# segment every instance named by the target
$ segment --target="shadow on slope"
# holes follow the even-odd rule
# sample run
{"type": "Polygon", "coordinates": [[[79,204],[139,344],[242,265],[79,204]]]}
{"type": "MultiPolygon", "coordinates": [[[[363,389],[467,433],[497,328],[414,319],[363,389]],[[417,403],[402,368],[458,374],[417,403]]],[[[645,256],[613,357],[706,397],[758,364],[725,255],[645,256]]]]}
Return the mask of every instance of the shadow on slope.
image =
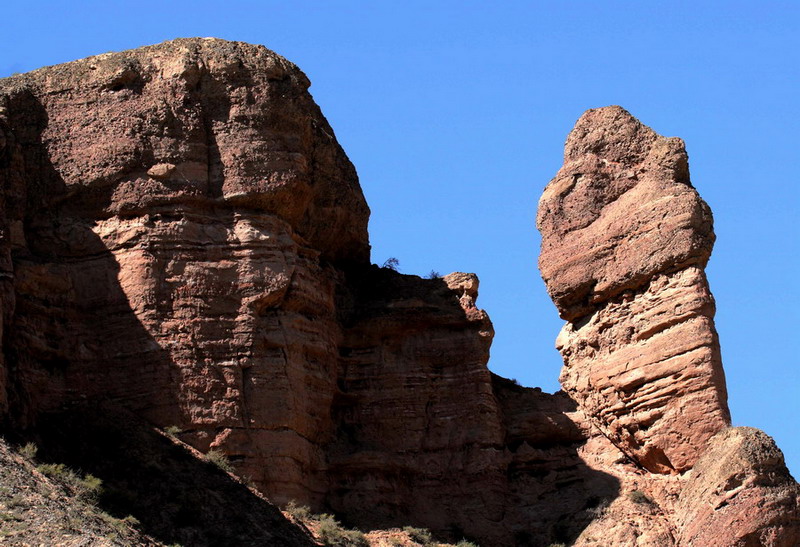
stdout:
{"type": "Polygon", "coordinates": [[[96,476],[103,481],[103,488],[97,503],[104,511],[120,519],[130,514],[139,521],[143,532],[166,544],[177,543],[184,546],[277,546],[298,547],[315,545],[308,534],[285,518],[277,508],[212,463],[201,460],[189,449],[163,435],[132,414],[102,405],[85,405],[40,417],[35,439],[39,446],[39,460],[57,462],[96,476]]]}

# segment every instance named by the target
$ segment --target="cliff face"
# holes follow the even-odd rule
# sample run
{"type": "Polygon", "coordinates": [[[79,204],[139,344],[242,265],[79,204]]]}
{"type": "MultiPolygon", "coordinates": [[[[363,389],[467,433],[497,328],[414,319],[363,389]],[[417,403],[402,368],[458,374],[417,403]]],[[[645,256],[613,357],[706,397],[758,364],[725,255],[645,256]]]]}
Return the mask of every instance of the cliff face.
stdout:
{"type": "Polygon", "coordinates": [[[308,92],[308,80],[295,66],[264,48],[215,40],[179,40],[174,43],[47,68],[3,83],[4,180],[6,224],[12,263],[14,313],[6,322],[4,350],[13,378],[13,414],[25,424],[35,413],[54,409],[76,398],[108,398],[133,409],[160,425],[177,425],[198,448],[219,447],[241,462],[241,472],[297,498],[323,494],[324,445],[332,439],[331,404],[336,383],[339,329],[333,305],[339,272],[332,265],[366,264],[369,254],[366,230],[368,211],[354,171],[308,92]]]}
{"type": "Polygon", "coordinates": [[[478,279],[462,272],[429,281],[369,265],[368,211],[353,168],[307,90],[309,82],[296,66],[262,47],[211,39],[185,39],[128,52],[102,55],[0,81],[0,181],[2,185],[0,409],[10,429],[36,429],[42,418],[77,404],[97,402],[123,408],[159,427],[178,426],[182,440],[202,451],[223,451],[241,475],[279,504],[294,499],[366,527],[414,524],[455,539],[467,536],[489,545],[534,545],[616,538],[617,544],[689,544],[710,529],[725,529],[729,543],[770,533],[776,545],[791,545],[799,528],[797,488],[767,436],[730,432],[724,381],[713,320],[714,306],[703,272],[713,241],[710,211],[691,186],[682,141],[662,138],[618,107],[587,112],[570,135],[563,168],[545,190],[537,217],[543,236],[540,269],[560,314],[568,321],[557,341],[564,358],[563,391],[551,396],[492,375],[486,368],[493,331],[488,315],[477,307],[478,279]],[[707,512],[698,501],[709,488],[726,500],[724,512],[707,512]],[[736,438],[764,457],[736,456],[736,438]],[[739,518],[769,499],[764,518],[739,518]],[[653,504],[634,503],[627,494],[644,489],[653,504]]]}

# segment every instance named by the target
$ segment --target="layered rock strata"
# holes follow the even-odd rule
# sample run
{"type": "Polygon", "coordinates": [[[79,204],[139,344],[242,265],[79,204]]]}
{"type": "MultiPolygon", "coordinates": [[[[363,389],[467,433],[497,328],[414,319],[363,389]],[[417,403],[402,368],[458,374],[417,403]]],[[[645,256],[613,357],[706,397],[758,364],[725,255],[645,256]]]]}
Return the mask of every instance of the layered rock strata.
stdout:
{"type": "Polygon", "coordinates": [[[661,137],[618,106],[586,111],[567,138],[564,164],[540,198],[537,223],[542,234],[541,273],[560,315],[568,320],[555,342],[564,360],[560,383],[594,429],[578,452],[589,467],[606,471],[618,479],[624,495],[612,501],[576,539],[575,545],[759,545],[788,546],[796,544],[800,526],[800,489],[786,468],[782,455],[768,435],[751,428],[731,428],[719,344],[713,321],[715,306],[703,269],[711,253],[714,238],[710,210],[690,184],[686,151],[681,139],[661,137]],[[626,457],[615,461],[611,445],[626,457]]]}
{"type": "Polygon", "coordinates": [[[239,470],[266,489],[318,502],[326,490],[324,445],[332,440],[331,401],[336,390],[339,329],[334,301],[341,268],[368,264],[367,209],[355,172],[307,90],[310,82],[296,66],[262,47],[211,39],[182,40],[129,52],[103,55],[4,80],[0,88],[3,111],[0,120],[5,139],[2,165],[5,223],[5,288],[13,284],[12,296],[4,296],[6,370],[13,371],[14,419],[26,424],[33,415],[81,398],[110,398],[162,425],[181,427],[185,439],[204,451],[216,446],[239,463],[239,470]]]}
{"type": "Polygon", "coordinates": [[[0,81],[0,320],[0,414],[8,428],[37,430],[37,421],[72,408],[123,408],[161,428],[175,426],[181,439],[204,453],[214,448],[228,456],[235,470],[278,504],[294,499],[363,527],[426,526],[443,539],[471,538],[487,546],[553,544],[687,545],[710,540],[705,528],[722,530],[730,545],[757,537],[788,546],[800,529],[796,486],[766,435],[725,429],[729,423],[718,343],[713,327],[714,304],[702,270],[714,243],[710,212],[691,186],[682,141],[662,138],[618,107],[588,111],[568,138],[565,165],[543,193],[538,220],[543,236],[541,271],[566,325],[559,338],[565,391],[550,395],[492,375],[487,368],[493,329],[487,314],[476,306],[478,277],[464,272],[427,280],[369,264],[368,211],[353,168],[307,90],[309,82],[296,66],[262,47],[211,39],[184,39],[133,51],[102,55],[0,81]],[[721,510],[710,511],[698,500],[711,495],[721,510]],[[759,518],[743,518],[757,506],[767,507],[759,518]]]}
{"type": "Polygon", "coordinates": [[[617,106],[585,112],[567,139],[564,165],[540,198],[537,222],[542,235],[541,271],[549,292],[563,317],[569,320],[558,337],[557,346],[565,361],[560,382],[604,434],[627,455],[650,471],[665,473],[685,471],[695,463],[710,437],[730,424],[719,345],[713,322],[715,307],[703,270],[711,252],[714,237],[710,210],[690,184],[686,151],[681,139],[661,137],[617,106]]]}

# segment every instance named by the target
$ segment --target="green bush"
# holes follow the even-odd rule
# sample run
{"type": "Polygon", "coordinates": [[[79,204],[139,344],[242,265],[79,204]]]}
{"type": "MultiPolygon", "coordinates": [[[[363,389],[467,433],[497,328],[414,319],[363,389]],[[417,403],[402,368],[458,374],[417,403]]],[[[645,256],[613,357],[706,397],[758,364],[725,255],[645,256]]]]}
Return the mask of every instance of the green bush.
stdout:
{"type": "Polygon", "coordinates": [[[76,488],[80,497],[88,500],[95,501],[99,497],[102,492],[102,480],[91,474],[87,474],[83,478],[78,480],[76,484],[76,488]]]}
{"type": "Polygon", "coordinates": [[[171,437],[177,437],[178,434],[182,433],[182,429],[179,427],[175,425],[170,425],[170,426],[165,427],[164,432],[171,437]]]}
{"type": "Polygon", "coordinates": [[[215,448],[206,453],[204,457],[206,461],[215,465],[225,472],[229,473],[233,472],[233,467],[225,454],[215,448]]]}
{"type": "Polygon", "coordinates": [[[455,547],[479,547],[474,543],[463,539],[457,543],[455,547]]]}
{"type": "Polygon", "coordinates": [[[291,516],[296,520],[303,522],[309,521],[311,518],[311,512],[309,507],[305,505],[300,505],[294,500],[290,500],[286,506],[284,510],[291,516]]]}
{"type": "Polygon", "coordinates": [[[416,542],[425,546],[432,545],[433,543],[433,539],[430,531],[426,529],[409,526],[407,526],[402,529],[408,535],[411,540],[416,542]]]}
{"type": "Polygon", "coordinates": [[[628,494],[629,500],[635,503],[649,505],[654,503],[645,493],[640,490],[634,490],[628,494]]]}
{"type": "Polygon", "coordinates": [[[138,519],[129,515],[121,519],[104,512],[100,512],[99,516],[103,521],[114,529],[115,535],[124,535],[131,526],[138,526],[139,522],[138,519]]]}
{"type": "Polygon", "coordinates": [[[47,476],[63,483],[72,489],[79,497],[92,502],[96,501],[102,492],[102,487],[103,481],[99,478],[91,474],[87,474],[83,477],[63,464],[60,463],[56,464],[42,464],[36,467],[38,470],[47,476]]]}
{"type": "Polygon", "coordinates": [[[62,463],[55,463],[51,464],[41,464],[36,468],[45,475],[51,478],[59,481],[74,489],[78,489],[81,484],[81,478],[72,470],[62,463]]]}
{"type": "Polygon", "coordinates": [[[331,547],[369,547],[369,543],[365,535],[361,532],[357,530],[346,530],[332,515],[324,514],[319,517],[318,533],[319,539],[325,545],[331,547]]]}
{"type": "Polygon", "coordinates": [[[19,449],[19,453],[25,458],[29,460],[32,460],[37,456],[38,448],[36,444],[32,442],[28,442],[23,446],[19,449]]]}
{"type": "Polygon", "coordinates": [[[142,524],[140,522],[137,518],[132,515],[127,515],[121,520],[130,526],[134,527],[138,527],[142,524]]]}

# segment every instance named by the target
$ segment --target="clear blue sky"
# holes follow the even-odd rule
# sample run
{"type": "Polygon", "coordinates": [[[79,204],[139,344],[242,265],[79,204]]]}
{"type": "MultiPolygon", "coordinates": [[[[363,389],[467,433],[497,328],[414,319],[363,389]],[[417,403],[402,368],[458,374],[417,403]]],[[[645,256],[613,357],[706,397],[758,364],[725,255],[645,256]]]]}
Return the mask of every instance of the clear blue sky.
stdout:
{"type": "Polygon", "coordinates": [[[490,313],[497,332],[489,367],[524,384],[555,391],[562,360],[552,346],[561,324],[535,268],[539,241],[534,222],[537,197],[561,164],[564,137],[585,109],[619,103],[661,134],[682,137],[687,142],[693,182],[714,211],[718,241],[707,273],[718,304],[717,325],[721,338],[734,424],[757,426],[776,438],[797,478],[800,473],[800,374],[798,273],[800,238],[796,220],[800,201],[798,134],[800,112],[800,2],[472,2],[468,1],[338,2],[270,1],[13,2],[4,6],[0,48],[0,76],[109,51],[127,49],[179,37],[210,36],[263,44],[297,63],[313,81],[311,90],[358,170],[373,215],[370,225],[374,263],[396,256],[404,273],[473,271],[482,279],[480,305],[490,313]]]}

